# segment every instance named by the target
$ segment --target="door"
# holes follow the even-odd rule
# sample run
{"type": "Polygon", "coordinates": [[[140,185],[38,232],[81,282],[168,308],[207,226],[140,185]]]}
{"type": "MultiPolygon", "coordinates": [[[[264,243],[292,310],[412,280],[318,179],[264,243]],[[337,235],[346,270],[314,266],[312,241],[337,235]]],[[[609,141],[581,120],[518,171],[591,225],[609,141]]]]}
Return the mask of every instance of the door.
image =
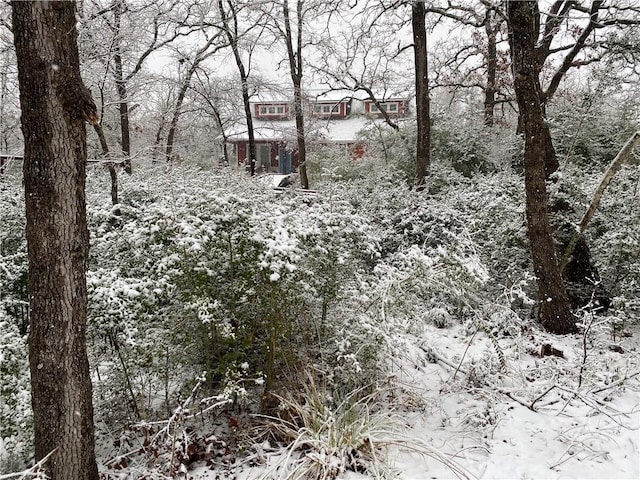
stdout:
{"type": "Polygon", "coordinates": [[[270,146],[263,144],[258,146],[258,161],[259,167],[261,171],[269,171],[270,163],[270,146]]]}

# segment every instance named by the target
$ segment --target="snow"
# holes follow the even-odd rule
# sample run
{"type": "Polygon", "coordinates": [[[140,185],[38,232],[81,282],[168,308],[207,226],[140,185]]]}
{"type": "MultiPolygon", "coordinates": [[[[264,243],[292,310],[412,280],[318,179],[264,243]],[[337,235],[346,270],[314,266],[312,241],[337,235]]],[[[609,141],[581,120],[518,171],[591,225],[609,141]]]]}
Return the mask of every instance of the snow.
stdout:
{"type": "MultiPolygon", "coordinates": [[[[393,425],[389,431],[393,438],[379,456],[385,458],[393,478],[411,480],[467,478],[476,479],[634,479],[640,478],[640,383],[638,379],[640,360],[637,344],[640,327],[621,343],[625,353],[620,354],[605,348],[610,341],[602,331],[590,339],[588,378],[579,388],[577,375],[584,353],[582,335],[554,336],[532,328],[522,336],[500,339],[499,343],[505,357],[507,371],[483,370],[483,365],[497,361],[493,344],[485,334],[468,332],[462,324],[447,328],[426,327],[420,336],[404,335],[398,339],[399,353],[394,356],[391,374],[387,381],[391,389],[384,402],[378,405],[393,425]],[[549,342],[564,353],[564,358],[536,356],[538,345],[549,342]],[[631,377],[617,385],[613,379],[631,377]]],[[[249,480],[285,478],[285,466],[302,458],[297,451],[293,455],[262,440],[243,455],[224,455],[207,465],[195,464],[182,478],[194,480],[214,480],[222,478],[249,480]]],[[[318,462],[340,469],[340,462],[325,451],[308,453],[318,462]]],[[[350,471],[341,471],[336,480],[368,480],[376,477],[350,471]]]]}
{"type": "MultiPolygon", "coordinates": [[[[342,119],[324,119],[314,118],[308,119],[307,131],[309,139],[313,141],[336,143],[352,143],[358,138],[359,133],[369,126],[374,125],[382,125],[385,120],[377,118],[373,119],[363,115],[353,115],[348,118],[342,119]]],[[[288,140],[294,141],[296,137],[296,127],[295,120],[254,120],[254,133],[256,141],[288,140]]],[[[233,140],[248,140],[246,125],[238,125],[228,131],[228,139],[233,140]]]]}

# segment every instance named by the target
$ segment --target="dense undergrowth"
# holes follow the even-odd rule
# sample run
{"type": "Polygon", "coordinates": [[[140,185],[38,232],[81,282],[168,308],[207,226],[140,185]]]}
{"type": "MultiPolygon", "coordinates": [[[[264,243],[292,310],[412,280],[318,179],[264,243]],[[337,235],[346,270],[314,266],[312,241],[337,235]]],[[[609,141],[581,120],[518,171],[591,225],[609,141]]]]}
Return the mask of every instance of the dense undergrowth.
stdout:
{"type": "MultiPolygon", "coordinates": [[[[214,173],[183,166],[169,169],[140,163],[132,176],[120,176],[120,206],[111,206],[107,173],[97,168],[88,173],[88,208],[92,250],[87,278],[89,294],[89,348],[94,384],[96,422],[106,471],[145,467],[140,460],[134,466],[131,451],[166,460],[153,478],[172,476],[191,463],[208,460],[218,451],[242,456],[247,444],[286,444],[308,453],[288,478],[332,478],[345,468],[382,476],[379,445],[403,442],[376,409],[377,400],[388,394],[385,380],[407,350],[407,335],[419,339],[427,325],[443,329],[461,325],[467,335],[484,335],[492,346],[474,372],[496,379],[506,366],[499,339],[517,337],[532,327],[531,307],[535,292],[531,278],[524,220],[522,177],[509,164],[517,144],[506,143],[493,163],[476,156],[463,170],[445,161],[434,163],[428,191],[416,192],[403,180],[409,176],[394,164],[366,158],[354,164],[340,164],[329,154],[315,160],[317,194],[278,193],[231,169],[214,173]],[[322,461],[322,450],[332,440],[336,462],[322,461]],[[222,418],[225,428],[214,437],[201,432],[220,427],[222,418]],[[251,441],[240,439],[239,422],[245,426],[251,441]],[[334,422],[344,422],[344,431],[336,433],[334,422]],[[190,422],[201,421],[199,431],[190,422]]],[[[0,472],[20,468],[30,456],[31,437],[26,339],[26,249],[23,237],[22,189],[19,181],[6,176],[0,179],[2,218],[0,270],[0,472]]],[[[637,320],[640,307],[640,219],[637,166],[626,167],[618,174],[586,235],[602,288],[612,300],[608,311],[584,307],[604,327],[621,333],[637,320]]],[[[563,215],[577,223],[601,174],[570,164],[556,177],[554,195],[567,197],[574,207],[563,215]]],[[[467,367],[467,385],[476,383],[467,367]]],[[[436,148],[447,151],[446,138],[436,148]]]]}

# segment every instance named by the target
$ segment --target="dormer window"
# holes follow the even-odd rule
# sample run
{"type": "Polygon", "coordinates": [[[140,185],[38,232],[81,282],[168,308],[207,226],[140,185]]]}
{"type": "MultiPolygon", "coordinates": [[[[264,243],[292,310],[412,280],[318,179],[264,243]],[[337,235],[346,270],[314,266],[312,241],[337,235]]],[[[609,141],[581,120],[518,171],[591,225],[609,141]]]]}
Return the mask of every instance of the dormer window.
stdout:
{"type": "Polygon", "coordinates": [[[281,116],[285,115],[286,111],[284,105],[261,105],[259,108],[259,116],[281,116]]]}
{"type": "MultiPolygon", "coordinates": [[[[386,112],[389,113],[398,113],[398,103],[396,102],[389,102],[385,103],[380,103],[381,110],[386,112]]],[[[370,107],[370,112],[373,113],[381,113],[381,112],[378,108],[378,106],[374,103],[372,103],[370,107]]]]}
{"type": "Polygon", "coordinates": [[[333,113],[339,113],[339,104],[316,104],[314,107],[314,113],[322,115],[329,115],[333,113]]]}

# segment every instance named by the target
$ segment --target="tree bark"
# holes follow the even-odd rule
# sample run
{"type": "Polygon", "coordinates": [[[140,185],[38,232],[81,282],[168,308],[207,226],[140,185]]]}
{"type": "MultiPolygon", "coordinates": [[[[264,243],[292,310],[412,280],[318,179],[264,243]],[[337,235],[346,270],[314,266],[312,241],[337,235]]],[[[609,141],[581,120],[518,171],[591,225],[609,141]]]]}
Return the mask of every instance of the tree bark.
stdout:
{"type": "Polygon", "coordinates": [[[302,38],[303,16],[302,12],[303,0],[297,0],[297,35],[295,49],[293,43],[293,33],[291,28],[290,15],[288,4],[288,0],[283,0],[283,7],[285,30],[285,41],[287,48],[291,76],[294,89],[294,108],[297,138],[298,152],[299,172],[301,188],[305,189],[309,189],[309,184],[306,165],[306,144],[304,122],[304,116],[302,104],[302,88],[301,86],[303,73],[302,44],[302,38]]]}
{"type": "Polygon", "coordinates": [[[412,27],[414,47],[416,102],[417,135],[416,146],[416,173],[414,184],[419,189],[424,188],[426,177],[429,173],[430,161],[430,123],[428,75],[427,38],[425,20],[425,4],[421,1],[415,1],[412,5],[412,27]]]}
{"type": "MultiPolygon", "coordinates": [[[[119,203],[118,194],[118,185],[117,172],[115,164],[113,161],[107,161],[106,165],[110,175],[111,183],[111,193],[112,205],[115,205],[119,203]]],[[[110,154],[108,146],[101,123],[93,125],[95,131],[98,136],[102,151],[105,159],[109,160],[110,154]]]]}
{"type": "Polygon", "coordinates": [[[113,12],[114,11],[115,44],[114,49],[114,73],[116,88],[118,94],[121,132],[121,147],[124,158],[124,171],[129,174],[132,174],[130,135],[129,114],[126,81],[124,78],[121,41],[121,20],[124,8],[124,4],[123,0],[115,0],[113,12]]]}
{"type": "Polygon", "coordinates": [[[487,68],[487,74],[486,83],[484,91],[484,122],[485,126],[492,127],[494,124],[494,116],[496,101],[497,61],[497,28],[499,28],[495,21],[495,13],[493,9],[488,9],[485,25],[485,31],[487,39],[487,51],[485,55],[485,60],[487,68]]]}
{"type": "Polygon", "coordinates": [[[74,2],[60,1],[13,2],[13,31],[17,57],[23,132],[25,141],[24,170],[26,225],[29,265],[30,316],[29,349],[36,461],[53,452],[46,465],[51,480],[98,480],[95,456],[91,382],[86,347],[87,292],[85,275],[89,243],[85,202],[86,144],[85,118],[97,122],[95,107],[80,77],[74,2]]]}
{"type": "MultiPolygon", "coordinates": [[[[224,8],[223,1],[219,0],[219,8],[227,38],[232,50],[241,81],[242,96],[248,135],[248,150],[250,173],[251,177],[255,175],[257,154],[253,122],[253,117],[251,109],[248,79],[248,74],[240,54],[238,43],[238,22],[237,13],[232,0],[228,0],[228,4],[231,12],[231,18],[233,21],[233,31],[231,28],[228,17],[224,8]]],[[[226,159],[227,161],[226,143],[223,145],[226,159]]]]}
{"type": "Polygon", "coordinates": [[[548,127],[545,122],[539,95],[538,71],[536,71],[535,48],[537,37],[537,1],[522,1],[510,0],[507,4],[507,11],[509,22],[509,36],[514,77],[514,84],[525,140],[524,160],[526,200],[526,217],[534,271],[537,279],[538,291],[538,317],[543,326],[551,332],[562,334],[576,331],[575,319],[572,313],[568,296],[559,268],[549,219],[547,190],[545,181],[547,158],[553,148],[548,127]]]}

